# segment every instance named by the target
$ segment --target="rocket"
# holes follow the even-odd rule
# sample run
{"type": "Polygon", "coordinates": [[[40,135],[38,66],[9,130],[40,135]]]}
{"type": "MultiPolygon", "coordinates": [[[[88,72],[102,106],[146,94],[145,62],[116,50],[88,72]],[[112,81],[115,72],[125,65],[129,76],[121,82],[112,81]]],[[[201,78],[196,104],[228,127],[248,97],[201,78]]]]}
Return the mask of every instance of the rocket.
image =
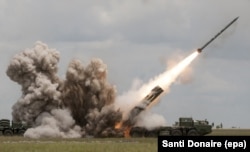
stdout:
{"type": "Polygon", "coordinates": [[[237,17],[234,19],[229,23],[218,33],[204,45],[200,48],[196,50],[199,52],[200,54],[204,48],[205,48],[213,41],[220,35],[229,27],[235,22],[236,22],[239,17],[237,17]]]}

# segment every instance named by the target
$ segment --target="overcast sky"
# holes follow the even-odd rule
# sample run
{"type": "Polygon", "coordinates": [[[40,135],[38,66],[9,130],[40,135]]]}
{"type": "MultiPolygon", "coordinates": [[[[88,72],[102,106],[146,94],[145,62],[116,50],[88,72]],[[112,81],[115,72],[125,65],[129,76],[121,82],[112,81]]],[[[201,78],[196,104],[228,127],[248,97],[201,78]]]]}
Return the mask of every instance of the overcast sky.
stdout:
{"type": "Polygon", "coordinates": [[[7,0],[0,0],[0,103],[0,118],[11,118],[11,107],[21,95],[21,87],[9,79],[5,72],[12,56],[27,48],[32,48],[35,42],[39,40],[47,44],[51,48],[56,48],[61,54],[58,74],[63,79],[69,61],[74,58],[81,59],[86,65],[92,57],[99,57],[108,65],[108,81],[117,87],[118,95],[129,90],[134,80],[139,79],[146,83],[151,78],[165,71],[169,62],[187,56],[210,39],[235,17],[240,16],[239,20],[211,45],[191,64],[192,74],[189,83],[175,83],[170,89],[170,93],[161,99],[160,103],[151,109],[153,112],[163,115],[170,126],[181,116],[191,116],[195,119],[206,119],[217,124],[223,123],[224,127],[233,127],[250,128],[249,118],[250,114],[250,42],[250,17],[250,0],[184,0],[108,0],[104,1],[96,0],[7,0]]]}

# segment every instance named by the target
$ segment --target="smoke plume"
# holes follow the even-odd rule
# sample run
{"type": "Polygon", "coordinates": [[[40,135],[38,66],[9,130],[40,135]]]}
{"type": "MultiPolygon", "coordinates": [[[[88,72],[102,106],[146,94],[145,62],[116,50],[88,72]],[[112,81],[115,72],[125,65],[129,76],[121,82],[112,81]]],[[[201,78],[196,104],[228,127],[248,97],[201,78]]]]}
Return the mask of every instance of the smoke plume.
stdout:
{"type": "Polygon", "coordinates": [[[135,126],[139,126],[147,128],[149,130],[151,130],[159,126],[166,126],[166,121],[163,116],[155,113],[152,113],[148,111],[145,111],[143,112],[139,115],[137,120],[138,120],[135,125],[135,126]]]}
{"type": "Polygon", "coordinates": [[[115,124],[121,120],[122,115],[120,111],[115,109],[113,105],[116,92],[114,87],[106,81],[107,73],[107,66],[99,59],[93,59],[89,65],[85,66],[78,60],[72,60],[68,67],[65,80],[60,79],[57,75],[59,56],[59,52],[54,49],[50,49],[47,45],[41,42],[36,42],[34,48],[27,49],[14,56],[9,65],[6,74],[14,81],[21,85],[22,89],[22,95],[12,107],[13,111],[12,114],[13,120],[26,123],[33,127],[26,131],[25,136],[33,138],[48,137],[52,137],[75,138],[83,136],[115,136],[120,135],[121,130],[115,130],[114,128],[115,124]]]}
{"type": "Polygon", "coordinates": [[[26,49],[13,57],[6,72],[10,79],[21,85],[22,89],[22,95],[13,106],[12,116],[14,121],[22,122],[27,124],[32,127],[25,132],[24,136],[32,138],[50,137],[75,138],[90,136],[99,137],[118,137],[123,136],[123,132],[125,132],[134,125],[139,126],[144,126],[149,129],[159,126],[165,125],[164,117],[146,112],[139,113],[143,110],[129,118],[133,112],[131,109],[141,107],[140,104],[145,105],[144,109],[148,108],[161,97],[159,96],[150,105],[143,103],[149,101],[141,101],[154,87],[158,86],[164,91],[163,94],[168,92],[170,86],[199,53],[195,52],[169,70],[159,75],[142,86],[139,81],[126,93],[116,98],[116,91],[114,86],[108,83],[107,78],[107,66],[99,59],[92,59],[88,65],[84,65],[80,60],[74,59],[69,63],[65,79],[60,79],[57,74],[58,67],[57,66],[60,58],[58,50],[50,49],[47,45],[41,42],[36,42],[34,47],[30,49],[26,49]],[[127,119],[133,123],[129,126],[116,127],[127,119]]]}

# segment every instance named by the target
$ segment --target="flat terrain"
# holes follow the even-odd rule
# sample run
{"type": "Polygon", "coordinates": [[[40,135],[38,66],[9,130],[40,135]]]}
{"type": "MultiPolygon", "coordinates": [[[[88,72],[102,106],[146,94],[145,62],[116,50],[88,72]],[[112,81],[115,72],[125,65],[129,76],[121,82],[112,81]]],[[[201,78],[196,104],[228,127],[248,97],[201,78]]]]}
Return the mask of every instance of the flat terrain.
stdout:
{"type": "MultiPolygon", "coordinates": [[[[106,152],[104,151],[111,152],[118,152],[116,151],[123,152],[157,152],[157,138],[92,138],[70,139],[38,139],[36,140],[17,136],[9,137],[0,136],[0,152],[54,152],[58,151],[63,152],[97,152],[106,152]]],[[[250,129],[214,129],[212,133],[207,136],[250,136],[250,129]]]]}
{"type": "Polygon", "coordinates": [[[157,152],[157,138],[101,138],[103,139],[97,138],[92,138],[70,139],[44,139],[34,140],[21,137],[6,137],[0,136],[0,152],[58,152],[56,151],[63,152],[100,152],[129,152],[157,152]]]}
{"type": "Polygon", "coordinates": [[[241,129],[235,128],[237,129],[213,129],[212,133],[208,134],[208,136],[250,136],[250,129],[241,129]]]}

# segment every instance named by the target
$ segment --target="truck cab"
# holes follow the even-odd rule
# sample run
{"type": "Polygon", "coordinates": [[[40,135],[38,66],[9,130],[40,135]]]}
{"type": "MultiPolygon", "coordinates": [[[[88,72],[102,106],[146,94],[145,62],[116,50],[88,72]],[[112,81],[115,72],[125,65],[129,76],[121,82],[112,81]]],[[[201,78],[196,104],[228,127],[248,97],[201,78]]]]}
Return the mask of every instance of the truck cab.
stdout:
{"type": "Polygon", "coordinates": [[[172,131],[171,130],[171,135],[176,136],[182,135],[183,136],[202,136],[206,134],[211,133],[212,129],[212,125],[209,125],[208,121],[206,119],[204,120],[193,120],[193,118],[191,117],[180,117],[179,120],[179,122],[176,122],[172,131]]]}

